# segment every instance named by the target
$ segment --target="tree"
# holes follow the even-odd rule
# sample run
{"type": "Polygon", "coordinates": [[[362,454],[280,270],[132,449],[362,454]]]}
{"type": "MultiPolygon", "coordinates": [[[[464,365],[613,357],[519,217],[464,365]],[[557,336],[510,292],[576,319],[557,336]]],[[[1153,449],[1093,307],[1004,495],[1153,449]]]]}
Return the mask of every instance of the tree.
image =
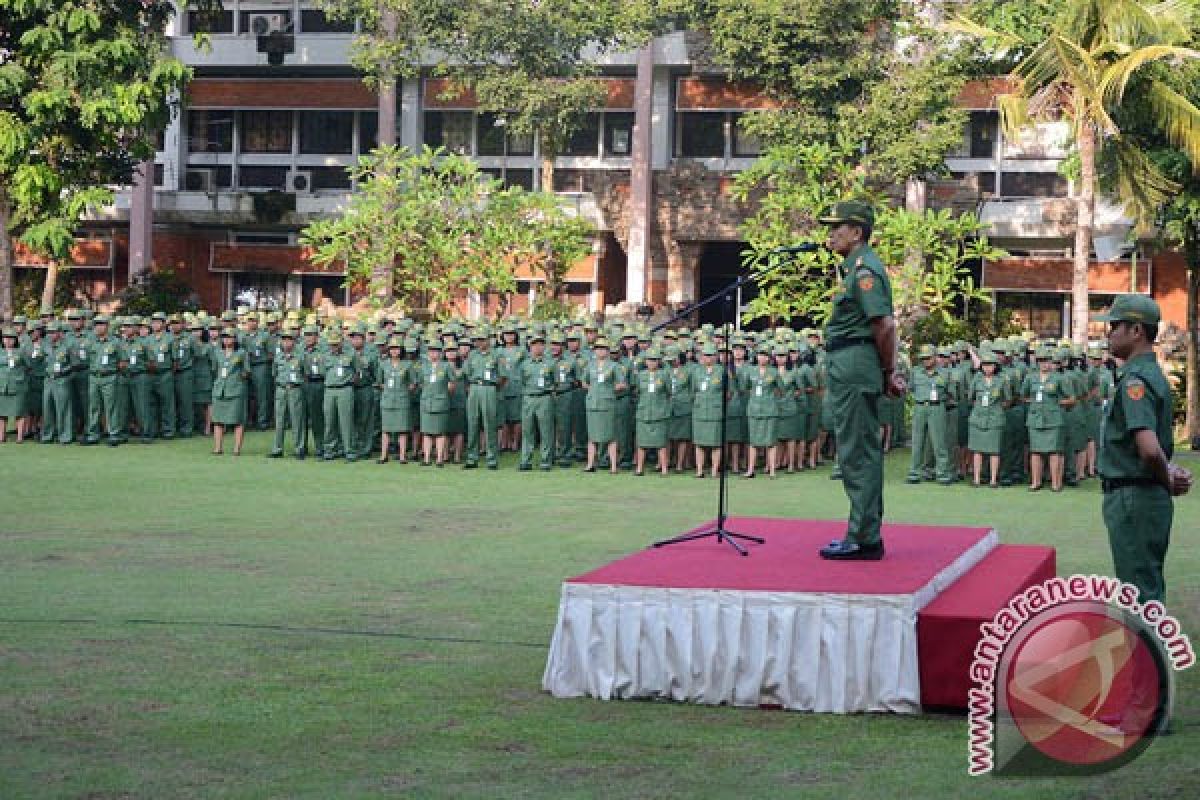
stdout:
{"type": "MultiPolygon", "coordinates": [[[[1079,160],[1076,231],[1072,277],[1072,335],[1078,343],[1086,340],[1089,311],[1088,276],[1098,172],[1098,154],[1108,159],[1110,179],[1117,196],[1139,220],[1148,220],[1176,187],[1132,137],[1124,135],[1118,120],[1132,83],[1137,85],[1150,121],[1175,146],[1187,154],[1193,166],[1200,166],[1200,110],[1166,81],[1156,79],[1150,67],[1159,62],[1183,62],[1200,54],[1184,46],[1192,40],[1194,9],[1190,4],[1165,2],[1149,6],[1133,0],[1066,0],[1056,14],[1044,40],[1029,49],[1010,72],[1015,91],[998,99],[1005,131],[1013,135],[1022,127],[1039,120],[1064,118],[1070,123],[1079,160]]],[[[963,17],[954,24],[954,29],[977,37],[994,57],[1008,58],[1011,51],[1030,47],[1022,36],[991,29],[963,17]]]]}
{"type": "Polygon", "coordinates": [[[168,98],[184,86],[190,74],[184,64],[166,55],[164,31],[175,5],[167,0],[115,3],[84,0],[0,0],[0,223],[0,317],[12,314],[13,236],[51,259],[43,294],[45,305],[53,304],[58,264],[67,258],[77,224],[87,210],[108,204],[113,197],[109,185],[130,184],[137,164],[154,154],[154,135],[165,126],[171,112],[168,98]]]}
{"type": "Polygon", "coordinates": [[[515,289],[517,267],[527,264],[544,272],[548,284],[571,264],[561,264],[591,240],[591,226],[562,212],[552,195],[526,192],[519,187],[503,188],[500,182],[481,173],[473,159],[426,147],[416,155],[399,148],[383,147],[363,158],[353,172],[359,187],[340,216],[313,222],[302,233],[301,242],[312,249],[310,260],[320,265],[345,262],[348,280],[378,280],[378,264],[392,265],[388,277],[407,307],[445,316],[461,291],[510,293],[515,289]]]}

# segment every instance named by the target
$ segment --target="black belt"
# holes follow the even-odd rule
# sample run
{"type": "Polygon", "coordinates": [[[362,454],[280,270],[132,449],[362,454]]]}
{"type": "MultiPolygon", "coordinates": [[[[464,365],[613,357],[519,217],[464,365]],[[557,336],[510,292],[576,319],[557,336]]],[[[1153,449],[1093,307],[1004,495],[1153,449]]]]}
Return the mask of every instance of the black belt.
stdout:
{"type": "Polygon", "coordinates": [[[1160,482],[1152,478],[1141,477],[1139,478],[1128,478],[1102,479],[1102,492],[1109,493],[1124,488],[1139,486],[1146,487],[1157,487],[1164,488],[1160,482]]]}
{"type": "Polygon", "coordinates": [[[469,383],[472,386],[487,386],[494,387],[498,386],[498,382],[478,381],[473,381],[469,383]]]}
{"type": "Polygon", "coordinates": [[[871,337],[832,337],[827,341],[826,348],[826,352],[833,352],[857,345],[862,345],[875,342],[871,337]]]}
{"type": "Polygon", "coordinates": [[[914,401],[918,405],[941,405],[941,401],[914,401]]]}
{"type": "Polygon", "coordinates": [[[554,394],[554,392],[550,391],[548,392],[532,393],[534,394],[527,393],[522,396],[529,397],[539,397],[550,396],[554,394]]]}
{"type": "Polygon", "coordinates": [[[324,383],[324,377],[308,377],[307,380],[308,382],[317,383],[324,383]]]}

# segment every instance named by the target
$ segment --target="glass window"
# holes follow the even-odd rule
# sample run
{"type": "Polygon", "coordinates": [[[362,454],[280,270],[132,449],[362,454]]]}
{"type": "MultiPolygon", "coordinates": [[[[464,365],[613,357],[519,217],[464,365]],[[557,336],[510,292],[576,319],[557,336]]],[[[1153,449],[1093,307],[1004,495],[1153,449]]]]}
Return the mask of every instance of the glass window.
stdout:
{"type": "Polygon", "coordinates": [[[506,170],[503,180],[506,187],[520,187],[528,191],[532,191],[534,182],[534,174],[532,169],[510,169],[506,170]]]}
{"type": "Polygon", "coordinates": [[[284,308],[286,303],[287,275],[258,272],[241,272],[231,274],[232,286],[232,296],[234,304],[262,310],[275,310],[284,308]]]}
{"type": "Polygon", "coordinates": [[[232,11],[201,12],[193,10],[187,12],[187,28],[189,33],[233,34],[234,30],[232,11]]]}
{"type": "Polygon", "coordinates": [[[156,187],[162,187],[164,179],[164,164],[156,163],[153,170],[153,182],[156,187]]]}
{"type": "Polygon", "coordinates": [[[460,111],[426,111],[424,117],[424,143],[433,148],[443,147],[451,152],[465,155],[471,153],[473,113],[460,111]]]}
{"type": "Polygon", "coordinates": [[[301,291],[304,308],[317,308],[326,298],[339,305],[346,303],[346,294],[343,277],[331,275],[302,275],[301,280],[301,291]]]}
{"type": "Polygon", "coordinates": [[[1002,196],[1009,197],[1053,197],[1062,198],[1068,195],[1068,180],[1057,173],[1005,172],[1001,176],[1001,184],[1002,196]]]}
{"type": "Polygon", "coordinates": [[[507,139],[508,155],[513,156],[532,156],[534,149],[534,134],[530,132],[524,133],[510,132],[507,139]]]}
{"type": "Polygon", "coordinates": [[[761,155],[762,149],[761,139],[756,135],[746,132],[743,128],[743,124],[746,114],[731,114],[731,127],[733,139],[733,146],[732,151],[734,157],[756,157],[761,155]]]}
{"type": "Polygon", "coordinates": [[[478,116],[477,129],[477,145],[476,154],[482,156],[502,156],[506,153],[504,148],[505,142],[506,122],[505,118],[493,113],[483,113],[478,116]]]}
{"type": "Polygon", "coordinates": [[[982,111],[970,112],[969,133],[969,152],[971,158],[990,158],[994,157],[999,125],[998,112],[982,111]]]}
{"type": "Polygon", "coordinates": [[[572,134],[561,155],[580,157],[599,157],[600,113],[590,113],[585,115],[584,119],[580,127],[572,134]]]}
{"type": "Polygon", "coordinates": [[[241,148],[244,153],[291,153],[292,111],[244,111],[241,115],[241,148]]]}
{"type": "Polygon", "coordinates": [[[228,166],[221,166],[211,167],[199,165],[189,165],[185,168],[183,191],[205,191],[205,183],[208,179],[204,177],[203,173],[208,172],[212,173],[211,184],[215,188],[230,188],[232,184],[232,168],[228,166]]]}
{"type": "Polygon", "coordinates": [[[300,11],[301,31],[305,33],[353,33],[355,28],[354,22],[338,19],[333,19],[322,10],[312,9],[305,9],[300,11]]]}
{"type": "Polygon", "coordinates": [[[686,158],[722,158],[725,154],[725,114],[720,112],[681,112],[677,114],[678,146],[677,155],[686,158]]]}
{"type": "Polygon", "coordinates": [[[253,34],[256,32],[251,29],[250,16],[278,16],[282,17],[282,28],[284,32],[292,33],[292,20],[290,11],[267,9],[241,11],[239,18],[239,32],[245,34],[253,34]]]}
{"type": "Polygon", "coordinates": [[[635,115],[631,112],[607,112],[605,116],[605,152],[608,157],[626,157],[631,155],[632,149],[632,137],[635,115]]]}
{"type": "Polygon", "coordinates": [[[378,147],[378,112],[359,112],[360,123],[359,144],[359,154],[366,154],[378,147]]]}
{"type": "Polygon", "coordinates": [[[238,182],[240,188],[285,189],[287,166],[240,166],[238,182]]]}
{"type": "Polygon", "coordinates": [[[346,111],[305,111],[300,113],[299,152],[307,154],[351,154],[353,150],[353,135],[354,113],[346,111]]]}
{"type": "Polygon", "coordinates": [[[312,172],[312,189],[317,190],[349,190],[351,186],[350,173],[343,167],[334,166],[330,167],[304,167],[300,169],[312,172]]]}
{"type": "Polygon", "coordinates": [[[230,110],[192,110],[187,112],[187,129],[188,133],[187,148],[189,152],[198,153],[208,152],[215,153],[227,153],[232,151],[234,116],[234,112],[230,110]]]}

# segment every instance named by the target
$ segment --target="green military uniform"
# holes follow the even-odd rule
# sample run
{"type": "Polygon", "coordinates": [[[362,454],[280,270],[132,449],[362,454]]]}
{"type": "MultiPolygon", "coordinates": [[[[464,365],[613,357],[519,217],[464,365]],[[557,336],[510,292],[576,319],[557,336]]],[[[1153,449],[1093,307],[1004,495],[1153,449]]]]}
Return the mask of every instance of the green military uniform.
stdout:
{"type": "Polygon", "coordinates": [[[1024,453],[1027,442],[1025,399],[1022,390],[1028,369],[1024,360],[1025,352],[1024,345],[1014,344],[1008,344],[1008,351],[1011,355],[1011,363],[999,373],[1007,381],[1011,399],[1011,403],[1005,414],[1005,427],[1001,455],[1001,484],[1006,486],[1025,481],[1024,453]]]}
{"type": "MultiPolygon", "coordinates": [[[[355,346],[351,347],[358,359],[359,369],[354,388],[354,423],[355,437],[354,450],[361,459],[369,456],[374,442],[373,433],[378,416],[379,404],[376,394],[378,355],[378,348],[364,346],[355,346]]],[[[357,345],[359,337],[365,335],[365,330],[357,329],[351,334],[357,345]]]]}
{"type": "MultiPolygon", "coordinates": [[[[505,421],[499,418],[501,394],[498,388],[504,376],[500,357],[489,347],[485,353],[482,348],[474,350],[467,358],[464,368],[464,379],[467,383],[467,438],[466,467],[476,467],[479,460],[479,442],[481,430],[485,439],[485,456],[488,467],[493,469],[498,463],[498,448],[497,427],[505,421]]],[[[489,337],[487,331],[478,331],[475,340],[485,340],[489,337]]]]}
{"type": "MultiPolygon", "coordinates": [[[[307,380],[302,357],[294,348],[289,352],[281,346],[271,363],[275,388],[275,406],[274,410],[275,434],[273,448],[269,456],[278,457],[284,453],[285,431],[290,425],[292,432],[296,458],[305,458],[308,433],[304,388],[307,380]]],[[[294,339],[294,332],[286,329],[280,337],[294,339]]]]}
{"type": "Polygon", "coordinates": [[[205,341],[203,337],[205,326],[197,321],[191,327],[193,346],[193,424],[199,426],[205,418],[205,410],[211,403],[213,375],[212,370],[211,354],[215,345],[213,341],[205,341]]]}
{"type": "Polygon", "coordinates": [[[779,378],[777,370],[771,366],[750,365],[743,369],[739,377],[739,384],[747,398],[746,407],[748,442],[752,447],[765,448],[773,447],[777,442],[777,427],[779,415],[778,399],[780,388],[779,378]]]}
{"type": "Polygon", "coordinates": [[[693,371],[688,362],[669,367],[671,403],[671,415],[668,427],[668,438],[672,441],[692,441],[693,435],[692,429],[694,390],[692,379],[693,371]]]}
{"type": "Polygon", "coordinates": [[[583,381],[587,387],[586,401],[588,441],[600,445],[606,445],[616,439],[616,418],[617,398],[615,385],[626,381],[625,367],[607,358],[603,360],[595,359],[586,369],[583,381]]]}
{"type": "MultiPolygon", "coordinates": [[[[722,365],[715,363],[711,366],[696,364],[692,370],[693,395],[692,414],[692,441],[697,447],[708,448],[721,446],[723,395],[726,383],[726,371],[722,365]]],[[[717,351],[714,345],[708,343],[702,352],[715,356],[717,351]]]]}
{"type": "MultiPolygon", "coordinates": [[[[380,393],[380,425],[383,432],[389,434],[407,434],[412,430],[411,409],[411,392],[413,385],[419,380],[414,363],[406,358],[395,359],[389,358],[379,363],[377,371],[380,393]]],[[[402,341],[397,337],[391,337],[396,346],[402,346],[402,341]]],[[[402,452],[401,459],[406,456],[402,452]]]]}
{"type": "MultiPolygon", "coordinates": [[[[998,373],[989,378],[981,372],[973,376],[968,395],[968,402],[970,406],[968,447],[972,452],[989,455],[1000,455],[1005,426],[1006,408],[1011,399],[1009,383],[998,373]]],[[[998,363],[993,353],[985,353],[982,358],[983,363],[998,363]]]]}
{"type": "Polygon", "coordinates": [[[946,376],[935,366],[925,364],[936,355],[932,344],[921,345],[918,355],[919,364],[912,369],[910,392],[913,403],[911,460],[906,482],[917,483],[926,477],[925,469],[928,457],[932,453],[938,482],[944,484],[952,483],[949,449],[945,438],[947,430],[945,405],[948,382],[946,376]]]}
{"type": "Polygon", "coordinates": [[[247,399],[249,375],[247,361],[245,352],[236,347],[236,331],[232,328],[225,328],[221,334],[220,341],[231,340],[234,344],[234,348],[228,351],[221,347],[212,351],[210,357],[214,377],[213,381],[211,417],[214,425],[239,427],[246,425],[247,411],[247,399]]]}
{"type": "MultiPolygon", "coordinates": [[[[1097,469],[1104,480],[1102,513],[1109,536],[1116,577],[1138,587],[1143,604],[1153,601],[1164,602],[1166,589],[1163,569],[1173,520],[1173,501],[1169,490],[1156,480],[1139,456],[1135,438],[1140,430],[1153,431],[1168,462],[1173,454],[1171,389],[1152,352],[1134,355],[1125,362],[1118,372],[1114,394],[1103,423],[1097,469]]],[[[1116,298],[1109,312],[1100,320],[1157,325],[1161,319],[1159,309],[1152,299],[1138,295],[1121,295],[1116,298]]]]}
{"type": "Polygon", "coordinates": [[[29,366],[28,359],[19,343],[16,331],[12,328],[5,328],[3,332],[5,343],[0,352],[0,418],[4,418],[6,424],[25,416],[27,412],[28,400],[29,366]]]}
{"type": "Polygon", "coordinates": [[[70,343],[63,337],[56,343],[52,342],[48,345],[47,370],[43,394],[42,415],[43,424],[42,441],[48,443],[56,439],[62,444],[69,444],[74,440],[75,418],[75,410],[71,388],[71,383],[73,372],[73,363],[70,343]]]}
{"type": "Polygon", "coordinates": [[[355,449],[354,420],[354,391],[359,369],[358,359],[353,353],[341,349],[342,337],[340,333],[333,333],[327,339],[331,350],[324,354],[320,362],[323,376],[323,414],[325,426],[323,453],[324,460],[332,460],[343,454],[347,461],[356,461],[358,457],[355,449]]]}
{"type": "MultiPolygon", "coordinates": [[[[110,445],[117,445],[124,433],[125,421],[121,416],[122,410],[117,401],[117,374],[125,357],[123,345],[107,332],[103,337],[96,335],[88,346],[88,369],[89,379],[87,444],[94,444],[100,442],[102,426],[110,445]]],[[[96,322],[107,321],[107,317],[97,315],[96,322]]]]}
{"type": "Polygon", "coordinates": [[[150,402],[151,394],[150,377],[147,371],[150,355],[145,343],[140,337],[133,336],[125,341],[128,358],[126,373],[129,383],[129,397],[135,419],[137,420],[139,435],[144,443],[152,440],[153,425],[150,414],[150,402]]]}
{"type": "MultiPolygon", "coordinates": [[[[454,368],[444,360],[435,362],[427,361],[421,367],[420,429],[423,435],[438,436],[449,434],[449,414],[451,406],[451,396],[450,385],[454,380],[454,368]]],[[[430,348],[436,347],[440,350],[441,344],[429,344],[430,348]]]]}
{"type": "Polygon", "coordinates": [[[633,358],[627,354],[622,354],[617,361],[621,366],[626,376],[626,386],[616,392],[614,420],[615,426],[614,434],[618,445],[619,464],[621,468],[629,468],[632,464],[634,445],[636,398],[636,378],[639,367],[633,358]]]}
{"type": "Polygon", "coordinates": [[[797,412],[800,420],[798,433],[801,441],[815,441],[818,436],[819,421],[818,417],[820,400],[818,379],[815,366],[809,363],[809,348],[805,344],[801,350],[801,363],[796,369],[795,383],[797,412]]]}
{"type": "Polygon", "coordinates": [[[306,326],[303,331],[306,341],[301,349],[300,356],[306,378],[304,389],[306,416],[312,440],[314,456],[320,458],[323,454],[323,448],[326,432],[324,416],[324,353],[319,341],[315,338],[318,332],[316,326],[306,326]]]}
{"type": "MultiPolygon", "coordinates": [[[[522,386],[522,411],[521,416],[522,432],[520,469],[531,469],[535,438],[538,442],[541,469],[546,470],[552,469],[555,443],[554,420],[554,390],[556,379],[556,365],[552,359],[545,355],[538,357],[529,354],[518,366],[519,380],[522,386]]],[[[530,341],[544,341],[544,335],[535,333],[530,341]]]]}
{"type": "MultiPolygon", "coordinates": [[[[666,447],[668,442],[668,423],[672,415],[671,378],[659,366],[652,370],[648,368],[637,375],[637,405],[635,413],[635,443],[638,448],[647,449],[657,449],[666,447]]],[[[661,360],[661,353],[652,349],[647,354],[648,358],[661,360]]]]}
{"type": "MultiPolygon", "coordinates": [[[[555,435],[555,459],[559,466],[568,467],[572,462],[573,418],[572,413],[575,391],[578,384],[576,369],[576,359],[565,351],[554,359],[555,369],[554,419],[555,435]]],[[[565,344],[565,340],[558,334],[552,334],[551,344],[565,344]]]]}
{"type": "Polygon", "coordinates": [[[174,377],[176,432],[180,437],[191,437],[195,431],[195,380],[196,342],[186,329],[173,337],[172,349],[174,360],[174,377]]]}
{"type": "MultiPolygon", "coordinates": [[[[871,247],[864,243],[847,254],[840,268],[842,278],[825,331],[828,368],[828,388],[834,407],[839,466],[845,491],[851,503],[845,542],[872,549],[880,547],[883,512],[883,456],[879,433],[878,400],[884,389],[880,358],[873,341],[871,320],[893,315],[892,294],[887,271],[871,247]]],[[[836,207],[832,216],[824,218],[827,223],[858,222],[873,226],[874,214],[868,206],[844,202],[836,207]]]]}
{"type": "Polygon", "coordinates": [[[247,331],[242,334],[241,347],[245,351],[249,368],[250,382],[255,404],[255,415],[254,424],[261,430],[267,430],[270,424],[270,416],[273,405],[272,373],[270,368],[271,352],[268,334],[259,328],[252,332],[247,331]]]}
{"type": "Polygon", "coordinates": [[[27,398],[27,405],[28,413],[33,416],[41,416],[47,354],[44,328],[40,322],[34,322],[34,330],[41,329],[41,333],[36,339],[31,331],[23,348],[29,367],[29,382],[27,398]]]}
{"type": "Polygon", "coordinates": [[[85,436],[89,405],[88,345],[91,337],[86,328],[80,327],[78,330],[70,323],[83,320],[83,313],[78,310],[69,310],[66,314],[69,330],[65,337],[72,352],[73,368],[71,383],[72,399],[72,406],[75,411],[77,423],[85,436]]]}
{"type": "MultiPolygon", "coordinates": [[[[148,364],[150,391],[148,415],[149,421],[142,435],[152,436],[160,435],[165,439],[174,438],[176,425],[176,405],[173,338],[166,330],[151,335],[144,340],[150,359],[148,364]]],[[[165,319],[165,315],[156,312],[152,319],[165,319]]]]}
{"type": "MultiPolygon", "coordinates": [[[[1026,378],[1022,391],[1027,407],[1026,425],[1030,452],[1037,454],[1063,453],[1064,447],[1064,428],[1065,417],[1062,401],[1071,395],[1058,371],[1030,373],[1026,378]]],[[[1049,358],[1049,353],[1041,352],[1038,359],[1049,358]]]]}

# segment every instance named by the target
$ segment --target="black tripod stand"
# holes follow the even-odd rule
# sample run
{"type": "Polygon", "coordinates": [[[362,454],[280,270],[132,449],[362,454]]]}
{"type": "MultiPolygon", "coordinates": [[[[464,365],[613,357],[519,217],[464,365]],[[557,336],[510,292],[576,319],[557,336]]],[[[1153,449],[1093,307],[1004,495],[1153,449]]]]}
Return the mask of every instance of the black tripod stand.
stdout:
{"type": "Polygon", "coordinates": [[[718,541],[728,543],[743,557],[749,553],[739,540],[763,544],[763,538],[730,531],[726,528],[727,514],[728,482],[727,410],[729,394],[730,367],[732,363],[730,343],[731,335],[731,326],[735,311],[735,298],[740,288],[752,280],[749,276],[743,276],[715,294],[683,310],[666,322],[654,327],[656,331],[723,298],[723,325],[725,362],[722,366],[722,394],[720,432],[720,457],[718,509],[715,527],[709,530],[691,533],[653,543],[653,548],[715,536],[718,541]]]}

